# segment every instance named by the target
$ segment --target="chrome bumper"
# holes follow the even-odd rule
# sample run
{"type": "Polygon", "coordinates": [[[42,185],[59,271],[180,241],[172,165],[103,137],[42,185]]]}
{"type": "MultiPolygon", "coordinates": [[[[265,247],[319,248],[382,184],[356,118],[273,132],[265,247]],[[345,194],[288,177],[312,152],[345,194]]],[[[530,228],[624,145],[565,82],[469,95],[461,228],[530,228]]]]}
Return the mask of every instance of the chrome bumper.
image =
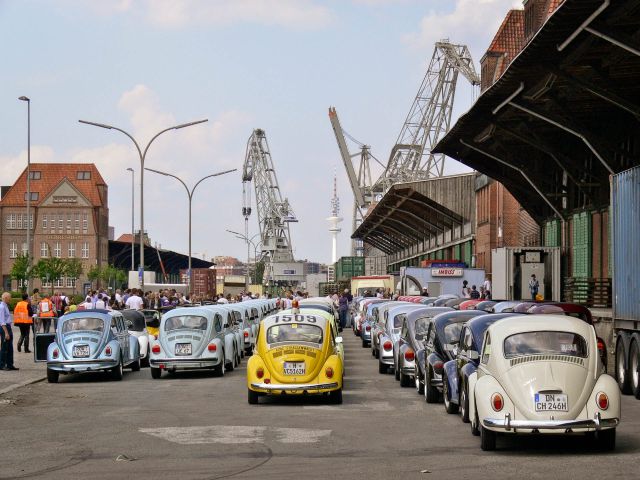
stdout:
{"type": "Polygon", "coordinates": [[[177,369],[211,368],[219,365],[222,360],[215,358],[217,359],[150,359],[150,366],[156,368],[160,368],[168,370],[176,368],[177,369]]]}
{"type": "Polygon", "coordinates": [[[60,372],[74,373],[105,370],[113,368],[117,366],[119,362],[115,359],[76,359],[68,361],[63,361],[47,362],[47,368],[53,370],[60,372]]]}
{"type": "Polygon", "coordinates": [[[336,389],[340,385],[336,382],[332,383],[316,384],[282,384],[252,383],[250,387],[257,389],[271,391],[304,391],[302,392],[325,390],[336,389]]]}
{"type": "Polygon", "coordinates": [[[413,376],[415,375],[415,366],[404,366],[400,369],[401,373],[402,373],[406,375],[413,376]]]}
{"type": "Polygon", "coordinates": [[[504,419],[485,418],[482,423],[485,427],[509,431],[518,429],[533,430],[560,430],[589,429],[600,430],[604,428],[614,428],[618,426],[619,422],[619,418],[602,419],[597,412],[593,419],[573,420],[536,420],[532,421],[526,420],[511,420],[510,414],[505,415],[504,419]]]}

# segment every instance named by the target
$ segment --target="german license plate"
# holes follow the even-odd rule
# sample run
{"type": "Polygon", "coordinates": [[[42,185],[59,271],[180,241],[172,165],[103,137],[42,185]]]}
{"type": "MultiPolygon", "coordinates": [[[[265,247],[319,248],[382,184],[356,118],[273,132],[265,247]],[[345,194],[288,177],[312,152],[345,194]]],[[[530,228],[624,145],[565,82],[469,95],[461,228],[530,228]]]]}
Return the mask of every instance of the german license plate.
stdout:
{"type": "Polygon", "coordinates": [[[75,357],[79,357],[77,358],[85,357],[89,357],[90,352],[89,350],[89,346],[87,345],[74,345],[72,353],[74,358],[75,357]]]}
{"type": "Polygon", "coordinates": [[[304,375],[306,371],[304,362],[284,362],[284,371],[285,375],[304,375]]]}
{"type": "Polygon", "coordinates": [[[178,343],[176,344],[175,345],[175,355],[191,355],[192,353],[192,344],[190,343],[178,343]]]}
{"type": "Polygon", "coordinates": [[[534,395],[534,406],[536,412],[559,411],[568,412],[568,398],[566,394],[552,394],[538,393],[534,395]]]}

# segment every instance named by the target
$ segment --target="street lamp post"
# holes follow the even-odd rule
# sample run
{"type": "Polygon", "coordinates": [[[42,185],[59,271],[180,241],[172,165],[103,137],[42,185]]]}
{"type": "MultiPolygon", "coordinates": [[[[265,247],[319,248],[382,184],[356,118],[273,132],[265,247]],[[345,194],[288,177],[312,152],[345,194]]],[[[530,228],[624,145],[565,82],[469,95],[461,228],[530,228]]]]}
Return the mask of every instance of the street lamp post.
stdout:
{"type": "MultiPolygon", "coordinates": [[[[19,100],[27,102],[27,118],[28,122],[27,137],[27,188],[26,208],[27,224],[26,230],[27,256],[27,272],[29,272],[31,268],[31,232],[30,209],[31,194],[30,183],[31,178],[30,171],[30,99],[25,96],[20,96],[19,100]]],[[[26,287],[27,293],[29,290],[29,275],[27,275],[26,283],[27,283],[26,287]]]]}
{"type": "Polygon", "coordinates": [[[184,181],[175,175],[150,168],[146,168],[144,169],[164,176],[166,176],[174,178],[180,182],[184,187],[188,196],[188,252],[188,290],[191,294],[192,276],[192,200],[194,192],[200,183],[209,178],[223,175],[237,170],[238,169],[233,169],[220,172],[203,177],[195,183],[195,184],[190,191],[189,189],[184,181]]]}
{"type": "Polygon", "coordinates": [[[154,135],[143,150],[133,136],[121,128],[105,124],[82,120],[78,120],[81,123],[111,130],[116,130],[127,136],[134,144],[139,155],[141,168],[140,169],[140,231],[141,231],[139,244],[140,252],[139,268],[140,272],[140,283],[141,289],[144,293],[144,164],[148,150],[154,140],[164,133],[173,130],[177,130],[209,121],[207,119],[181,124],[164,129],[154,135]]]}
{"type": "Polygon", "coordinates": [[[257,260],[255,260],[257,256],[257,245],[253,243],[253,239],[261,233],[254,234],[250,239],[248,236],[235,231],[233,231],[226,229],[226,232],[234,234],[238,238],[244,240],[247,244],[247,271],[245,277],[245,289],[248,293],[249,288],[250,276],[249,268],[250,262],[250,255],[249,244],[254,245],[254,262],[257,266],[257,260]]]}
{"type": "Polygon", "coordinates": [[[134,252],[135,240],[134,217],[134,169],[130,167],[126,170],[131,172],[131,232],[132,236],[131,241],[131,271],[135,270],[134,252]]]}

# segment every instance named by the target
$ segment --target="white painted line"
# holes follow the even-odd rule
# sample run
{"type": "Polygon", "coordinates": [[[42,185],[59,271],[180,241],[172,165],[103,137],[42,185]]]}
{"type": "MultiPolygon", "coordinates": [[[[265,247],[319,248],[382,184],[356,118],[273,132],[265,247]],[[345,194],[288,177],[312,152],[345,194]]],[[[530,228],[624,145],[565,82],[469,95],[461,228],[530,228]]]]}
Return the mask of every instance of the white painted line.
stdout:
{"type": "Polygon", "coordinates": [[[273,431],[276,437],[276,441],[287,444],[296,443],[317,443],[322,439],[327,437],[331,434],[332,430],[311,430],[296,428],[274,428],[273,431]]]}

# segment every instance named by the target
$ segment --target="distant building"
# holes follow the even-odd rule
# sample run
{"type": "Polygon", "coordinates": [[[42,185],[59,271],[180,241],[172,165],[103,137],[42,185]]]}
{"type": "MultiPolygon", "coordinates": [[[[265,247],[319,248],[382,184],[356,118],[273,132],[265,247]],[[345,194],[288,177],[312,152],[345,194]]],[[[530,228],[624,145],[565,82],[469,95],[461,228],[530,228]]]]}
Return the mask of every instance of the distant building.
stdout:
{"type": "MultiPolygon", "coordinates": [[[[26,234],[27,226],[31,228],[32,255],[34,265],[42,258],[54,257],[63,258],[77,258],[81,260],[84,272],[79,278],[63,278],[55,282],[53,289],[68,293],[82,291],[82,284],[87,282],[86,273],[92,266],[107,264],[109,230],[108,187],[94,164],[44,163],[32,163],[30,169],[30,218],[28,222],[26,210],[27,188],[27,173],[25,169],[11,187],[2,187],[2,196],[0,200],[0,214],[2,221],[0,232],[0,270],[4,290],[17,289],[17,283],[11,280],[10,274],[14,261],[20,253],[27,253],[26,234]]],[[[31,286],[47,290],[52,287],[51,282],[34,279],[31,286]]]]}

